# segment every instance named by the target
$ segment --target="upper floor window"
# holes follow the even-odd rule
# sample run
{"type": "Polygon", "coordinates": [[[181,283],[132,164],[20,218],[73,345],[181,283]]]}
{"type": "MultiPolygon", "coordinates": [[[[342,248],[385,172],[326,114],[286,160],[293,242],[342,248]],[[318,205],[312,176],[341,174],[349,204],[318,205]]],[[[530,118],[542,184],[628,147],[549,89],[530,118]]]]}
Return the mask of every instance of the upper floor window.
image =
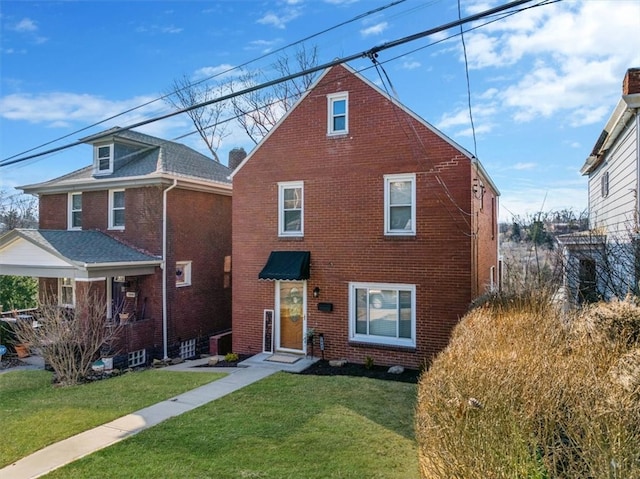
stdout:
{"type": "Polygon", "coordinates": [[[113,172],[113,144],[108,145],[94,146],[94,174],[109,174],[113,172]]]}
{"type": "Polygon", "coordinates": [[[284,183],[279,183],[279,236],[303,236],[303,221],[304,217],[303,210],[303,182],[288,182],[284,183]]]}
{"type": "Polygon", "coordinates": [[[395,284],[351,283],[349,290],[349,339],[361,342],[411,347],[415,347],[416,325],[415,285],[395,284]]]}
{"type": "Polygon", "coordinates": [[[68,198],[68,229],[82,229],[82,193],[69,193],[68,198]]]}
{"type": "Polygon", "coordinates": [[[58,278],[58,302],[59,306],[68,307],[73,307],[75,304],[75,283],[73,279],[69,278],[58,278]]]}
{"type": "Polygon", "coordinates": [[[405,174],[403,175],[387,175],[383,178],[385,182],[384,195],[385,210],[384,211],[385,235],[416,235],[416,205],[415,174],[405,174]]]}
{"type": "Polygon", "coordinates": [[[609,171],[605,171],[601,177],[601,193],[602,197],[607,197],[609,194],[609,171]]]}
{"type": "Polygon", "coordinates": [[[109,229],[124,229],[125,225],[125,190],[110,190],[109,195],[109,229]]]}
{"type": "Polygon", "coordinates": [[[348,134],[348,93],[346,92],[328,95],[328,135],[348,134]]]}

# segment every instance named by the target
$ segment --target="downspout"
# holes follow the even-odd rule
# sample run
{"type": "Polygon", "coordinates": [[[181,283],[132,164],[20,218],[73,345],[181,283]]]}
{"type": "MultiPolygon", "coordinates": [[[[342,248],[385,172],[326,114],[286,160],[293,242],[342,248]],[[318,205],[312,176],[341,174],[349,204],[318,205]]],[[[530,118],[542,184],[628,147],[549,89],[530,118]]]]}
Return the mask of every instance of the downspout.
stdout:
{"type": "Polygon", "coordinates": [[[167,267],[166,263],[167,257],[167,197],[168,192],[177,186],[177,179],[174,179],[172,185],[163,191],[163,221],[162,270],[162,324],[163,346],[163,359],[168,360],[168,344],[167,299],[167,267]]]}

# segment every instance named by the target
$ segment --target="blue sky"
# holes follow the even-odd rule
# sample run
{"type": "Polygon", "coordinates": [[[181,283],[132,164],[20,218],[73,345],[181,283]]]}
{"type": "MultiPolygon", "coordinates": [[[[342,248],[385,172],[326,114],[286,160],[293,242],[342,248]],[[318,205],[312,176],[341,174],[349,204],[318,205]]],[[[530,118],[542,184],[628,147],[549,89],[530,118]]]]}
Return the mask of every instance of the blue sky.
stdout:
{"type": "MultiPolygon", "coordinates": [[[[501,191],[501,218],[565,208],[578,212],[586,208],[587,180],[578,173],[621,95],[621,82],[628,67],[640,67],[640,3],[636,0],[567,0],[531,9],[465,33],[475,137],[471,135],[463,48],[457,29],[383,51],[379,56],[400,101],[478,157],[501,191]]],[[[295,53],[295,46],[268,56],[277,49],[389,4],[393,0],[179,1],[1,1],[0,6],[0,161],[71,133],[67,139],[48,145],[46,149],[69,143],[112,126],[123,126],[170,111],[170,106],[161,100],[78,134],[74,131],[167,94],[174,80],[184,76],[197,80],[254,60],[244,68],[262,73],[264,79],[276,78],[272,65],[279,55],[295,53]]],[[[321,64],[458,19],[457,2],[450,0],[407,0],[319,35],[305,43],[307,48],[316,46],[321,64]]],[[[0,189],[48,180],[87,165],[93,160],[91,146],[83,145],[0,169],[0,189]]],[[[184,115],[146,125],[140,131],[171,140],[193,130],[190,120],[184,115]]],[[[229,150],[239,145],[250,151],[254,144],[234,125],[217,150],[225,163],[229,150]]],[[[508,2],[488,0],[461,0],[462,17],[508,2]]],[[[179,140],[203,152],[207,152],[195,134],[179,140]]],[[[370,59],[359,59],[349,64],[357,70],[371,66],[370,59]]],[[[362,73],[377,84],[381,82],[374,69],[362,73]]]]}

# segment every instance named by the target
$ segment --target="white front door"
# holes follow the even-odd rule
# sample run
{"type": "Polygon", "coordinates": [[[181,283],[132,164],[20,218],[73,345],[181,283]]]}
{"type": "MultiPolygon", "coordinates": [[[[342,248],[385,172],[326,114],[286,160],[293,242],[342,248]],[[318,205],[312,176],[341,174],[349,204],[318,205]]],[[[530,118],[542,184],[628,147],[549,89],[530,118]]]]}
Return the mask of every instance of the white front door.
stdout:
{"type": "Polygon", "coordinates": [[[305,345],[304,336],[306,320],[306,281],[276,281],[276,349],[298,353],[304,353],[305,349],[305,345]]]}

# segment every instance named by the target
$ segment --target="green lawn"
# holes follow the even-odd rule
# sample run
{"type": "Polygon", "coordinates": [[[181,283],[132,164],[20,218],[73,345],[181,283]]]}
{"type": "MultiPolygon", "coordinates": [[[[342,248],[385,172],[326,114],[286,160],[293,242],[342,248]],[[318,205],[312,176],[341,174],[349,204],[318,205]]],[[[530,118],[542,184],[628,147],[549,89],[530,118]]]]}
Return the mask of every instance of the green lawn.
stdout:
{"type": "Polygon", "coordinates": [[[159,370],[128,373],[118,377],[83,385],[61,388],[52,386],[52,373],[44,371],[19,371],[0,374],[0,429],[2,436],[0,447],[0,467],[3,467],[48,445],[155,403],[220,378],[223,374],[174,372],[159,370]]]}
{"type": "Polygon", "coordinates": [[[49,474],[46,478],[113,478],[134,477],[138,479],[177,478],[272,478],[276,479],[377,478],[411,479],[419,477],[416,446],[413,431],[416,385],[363,378],[297,375],[278,373],[225,397],[170,420],[49,474]]]}

